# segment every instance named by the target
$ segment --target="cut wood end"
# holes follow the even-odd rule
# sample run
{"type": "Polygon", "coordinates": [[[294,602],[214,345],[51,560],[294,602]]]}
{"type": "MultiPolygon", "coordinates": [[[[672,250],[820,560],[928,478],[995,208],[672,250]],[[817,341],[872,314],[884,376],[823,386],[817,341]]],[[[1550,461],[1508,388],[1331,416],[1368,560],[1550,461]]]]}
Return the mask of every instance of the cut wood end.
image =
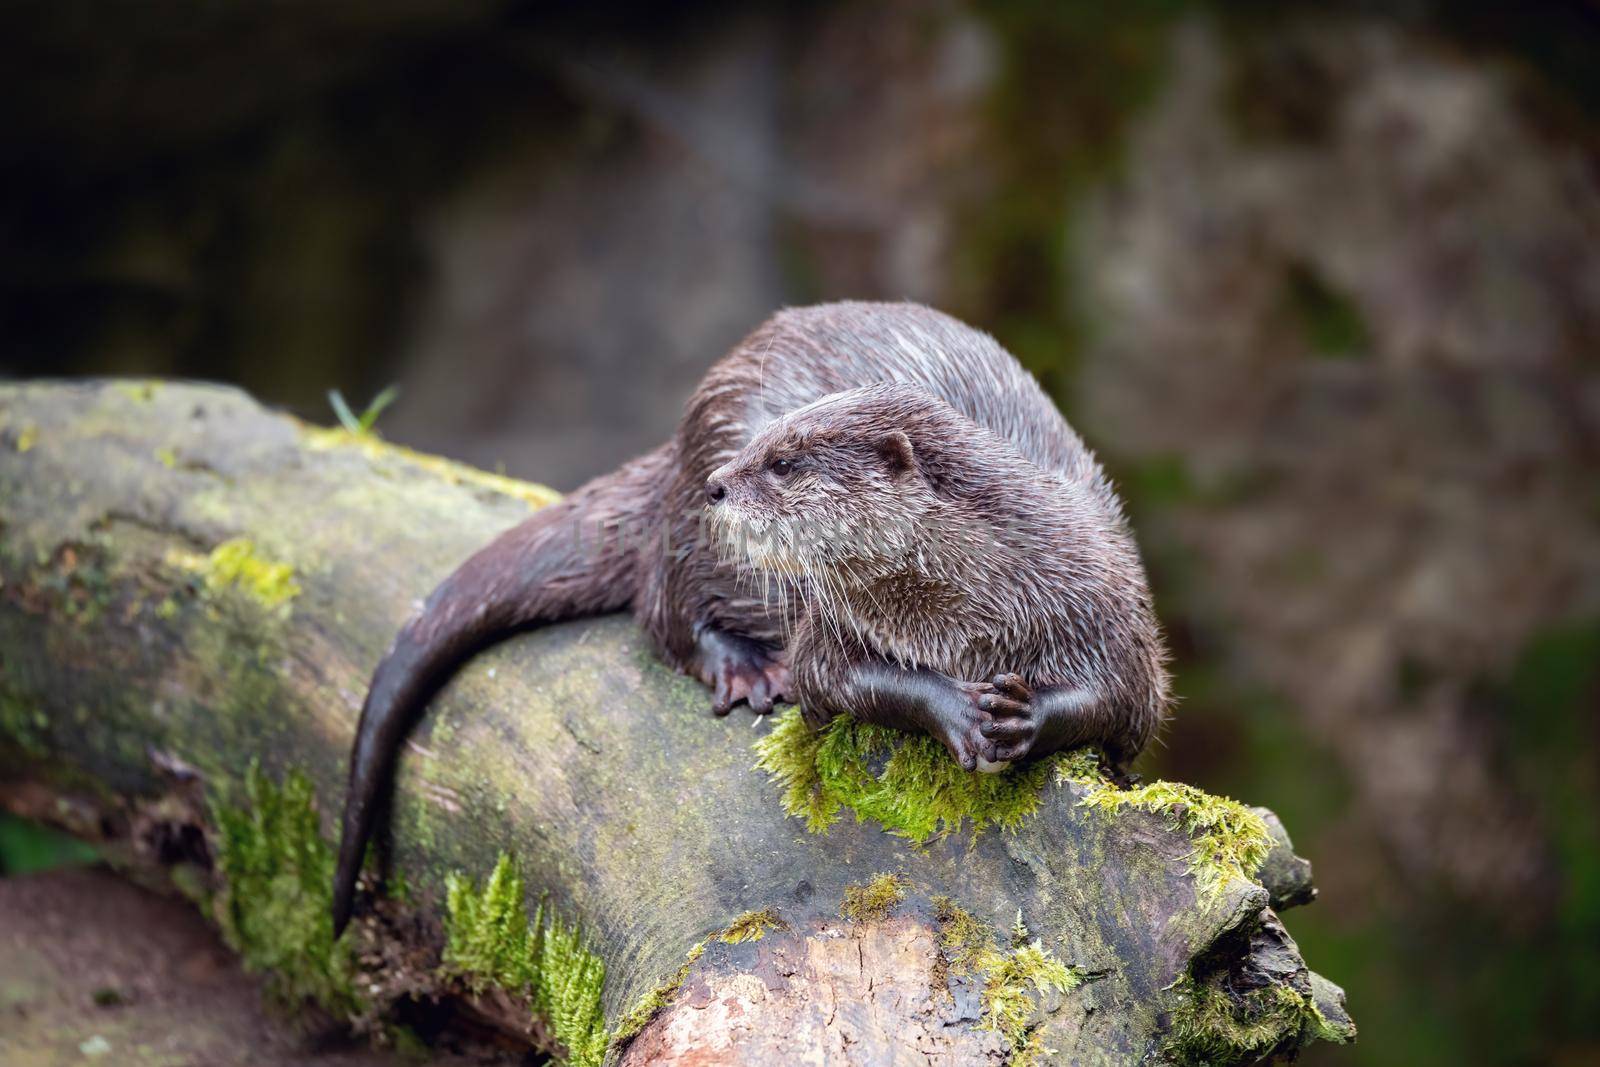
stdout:
{"type": "Polygon", "coordinates": [[[1001,1064],[1010,1056],[1010,1047],[998,1032],[973,1028],[981,1013],[981,980],[948,974],[940,955],[937,927],[919,917],[906,915],[870,922],[824,921],[804,931],[768,934],[759,941],[738,946],[718,945],[708,951],[677,993],[621,1054],[621,1065],[652,1065],[865,1064],[888,1063],[910,1051],[929,1064],[1001,1064]]]}

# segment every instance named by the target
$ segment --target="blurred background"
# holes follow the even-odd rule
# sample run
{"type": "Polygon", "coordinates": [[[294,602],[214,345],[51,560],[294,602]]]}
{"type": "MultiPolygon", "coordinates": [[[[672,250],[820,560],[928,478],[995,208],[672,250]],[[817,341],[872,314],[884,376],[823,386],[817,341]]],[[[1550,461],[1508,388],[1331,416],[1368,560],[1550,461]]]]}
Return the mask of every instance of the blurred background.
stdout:
{"type": "MultiPolygon", "coordinates": [[[[357,406],[392,382],[403,390],[379,427],[390,439],[566,489],[663,440],[703,369],[778,306],[845,297],[924,300],[992,332],[1034,370],[1106,462],[1129,499],[1175,653],[1181,706],[1164,745],[1140,767],[1276,808],[1317,870],[1322,899],[1287,918],[1312,966],[1347,988],[1361,1043],[1308,1056],[1314,1064],[1597,1064],[1600,1048],[1600,2],[1082,2],[544,6],[495,0],[8,2],[0,15],[0,376],[134,374],[222,379],[314,421],[333,422],[326,391],[337,387],[357,406]]],[[[0,861],[13,871],[61,860],[48,838],[0,825],[0,861]]]]}

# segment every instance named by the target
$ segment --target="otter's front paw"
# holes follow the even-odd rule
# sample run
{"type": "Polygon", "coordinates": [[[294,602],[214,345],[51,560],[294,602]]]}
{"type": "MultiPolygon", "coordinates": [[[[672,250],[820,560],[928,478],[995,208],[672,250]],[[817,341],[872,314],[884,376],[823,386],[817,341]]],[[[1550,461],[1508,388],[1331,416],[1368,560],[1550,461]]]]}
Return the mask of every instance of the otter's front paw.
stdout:
{"type": "Polygon", "coordinates": [[[945,709],[940,712],[937,723],[930,731],[946,748],[963,769],[970,772],[978,770],[989,771],[1005,769],[991,765],[995,762],[986,752],[993,748],[981,731],[982,726],[992,717],[983,707],[984,700],[995,691],[989,683],[957,681],[955,685],[956,694],[945,709]]]}
{"type": "Polygon", "coordinates": [[[1009,729],[1018,708],[1027,713],[1027,686],[1015,675],[999,675],[994,681],[958,681],[960,707],[947,715],[936,735],[965,771],[1003,771],[1012,757],[995,753],[995,741],[990,741],[989,732],[999,722],[1009,729]]]}
{"type": "Polygon", "coordinates": [[[995,676],[990,683],[978,687],[976,703],[984,717],[977,728],[983,739],[981,757],[988,763],[1007,763],[1027,756],[1038,736],[1039,726],[1034,709],[1034,694],[1020,675],[1007,673],[995,676]]]}
{"type": "Polygon", "coordinates": [[[713,689],[712,711],[719,716],[726,716],[737,702],[746,701],[753,712],[764,715],[772,711],[775,701],[789,701],[790,677],[782,652],[748,639],[708,631],[701,636],[699,653],[694,666],[694,674],[713,689]]]}

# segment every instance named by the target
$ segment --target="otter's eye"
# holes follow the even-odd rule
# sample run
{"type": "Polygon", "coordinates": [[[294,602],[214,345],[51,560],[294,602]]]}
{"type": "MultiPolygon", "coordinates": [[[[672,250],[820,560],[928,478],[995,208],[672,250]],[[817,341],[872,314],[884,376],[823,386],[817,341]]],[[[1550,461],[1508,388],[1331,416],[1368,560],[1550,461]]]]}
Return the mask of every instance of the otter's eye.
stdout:
{"type": "Polygon", "coordinates": [[[779,477],[786,477],[793,471],[794,465],[791,460],[784,458],[780,458],[775,460],[771,463],[769,468],[772,473],[779,477]]]}

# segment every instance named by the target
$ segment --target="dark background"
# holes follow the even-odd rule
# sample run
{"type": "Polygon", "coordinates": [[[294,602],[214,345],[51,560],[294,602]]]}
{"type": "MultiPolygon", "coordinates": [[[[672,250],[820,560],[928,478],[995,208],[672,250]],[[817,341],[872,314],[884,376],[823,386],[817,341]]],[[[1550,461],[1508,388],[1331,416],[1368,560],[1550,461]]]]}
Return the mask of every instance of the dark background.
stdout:
{"type": "MultiPolygon", "coordinates": [[[[583,11],[484,0],[211,1],[0,3],[0,376],[116,373],[225,379],[310,419],[331,423],[330,387],[360,403],[393,381],[404,391],[380,425],[389,438],[567,489],[664,439],[703,368],[777,306],[843,297],[921,299],[993,332],[1036,372],[1104,458],[1129,499],[1176,655],[1181,706],[1164,743],[1141,767],[1276,808],[1317,870],[1322,899],[1287,918],[1313,967],[1347,988],[1362,1042],[1307,1057],[1324,1064],[1600,1064],[1600,81],[1600,3],[987,3],[592,5],[583,11]]],[[[0,860],[17,869],[54,855],[24,827],[0,826],[0,860]]]]}

